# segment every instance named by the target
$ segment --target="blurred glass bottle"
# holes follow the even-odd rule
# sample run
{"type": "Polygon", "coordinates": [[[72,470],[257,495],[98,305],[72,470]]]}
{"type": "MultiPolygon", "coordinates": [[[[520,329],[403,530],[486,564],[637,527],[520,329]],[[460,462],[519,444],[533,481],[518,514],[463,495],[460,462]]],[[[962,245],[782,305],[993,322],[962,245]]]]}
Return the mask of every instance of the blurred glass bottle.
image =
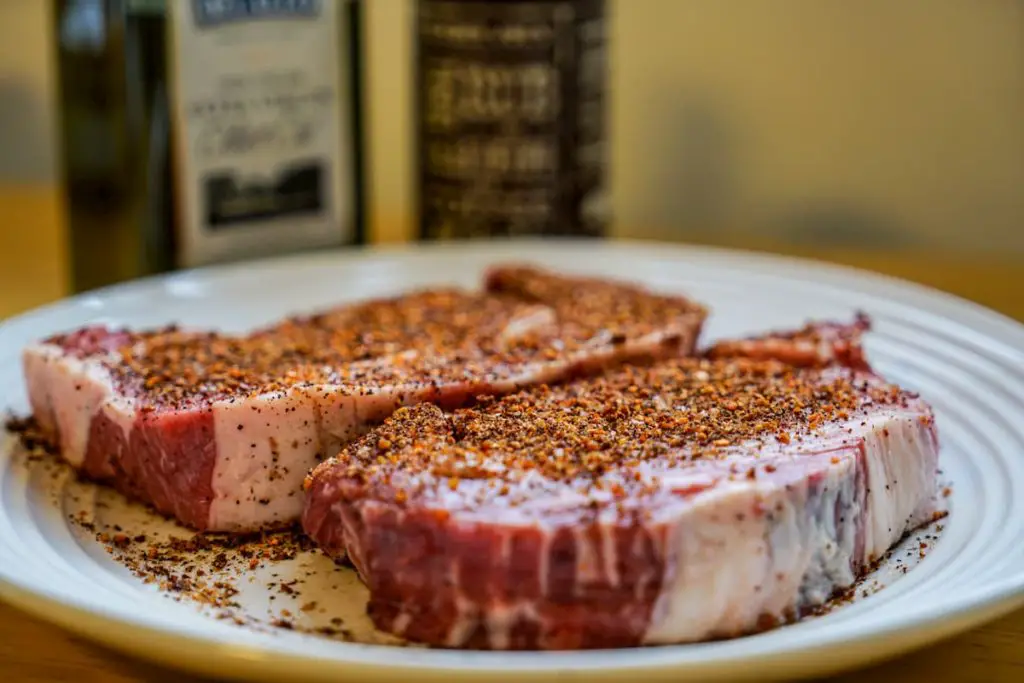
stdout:
{"type": "Polygon", "coordinates": [[[416,0],[416,118],[419,162],[418,195],[421,239],[537,235],[604,236],[607,224],[605,110],[606,60],[605,0],[519,0],[500,2],[481,0],[416,0]]]}
{"type": "Polygon", "coordinates": [[[58,0],[56,7],[62,157],[75,291],[172,269],[363,241],[360,47],[361,1],[347,0],[58,0]]]}

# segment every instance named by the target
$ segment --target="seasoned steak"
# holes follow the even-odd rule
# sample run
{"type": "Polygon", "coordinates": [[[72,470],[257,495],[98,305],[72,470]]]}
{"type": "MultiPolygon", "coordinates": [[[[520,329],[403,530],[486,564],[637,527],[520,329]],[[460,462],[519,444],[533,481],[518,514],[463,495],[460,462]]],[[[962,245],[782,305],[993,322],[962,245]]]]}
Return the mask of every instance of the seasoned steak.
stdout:
{"type": "Polygon", "coordinates": [[[518,265],[488,272],[490,287],[478,293],[444,288],[346,306],[317,315],[293,318],[243,337],[172,328],[139,332],[93,327],[51,337],[24,350],[24,369],[34,418],[55,443],[64,459],[93,479],[108,482],[199,530],[244,531],[293,523],[300,515],[303,478],[315,464],[402,406],[429,401],[451,408],[479,395],[502,394],[527,385],[596,372],[622,361],[691,354],[705,316],[705,309],[683,297],[661,296],[630,284],[560,276],[518,265]]]}
{"type": "Polygon", "coordinates": [[[308,479],[303,528],[330,556],[347,554],[370,590],[369,613],[379,629],[436,646],[495,649],[574,649],[684,642],[743,634],[796,616],[850,586],[906,532],[933,517],[938,445],[932,410],[921,399],[868,371],[857,340],[867,321],[850,326],[816,325],[796,333],[715,345],[706,358],[673,359],[650,366],[634,366],[555,387],[536,387],[452,413],[427,404],[402,409],[314,470],[308,479]]]}

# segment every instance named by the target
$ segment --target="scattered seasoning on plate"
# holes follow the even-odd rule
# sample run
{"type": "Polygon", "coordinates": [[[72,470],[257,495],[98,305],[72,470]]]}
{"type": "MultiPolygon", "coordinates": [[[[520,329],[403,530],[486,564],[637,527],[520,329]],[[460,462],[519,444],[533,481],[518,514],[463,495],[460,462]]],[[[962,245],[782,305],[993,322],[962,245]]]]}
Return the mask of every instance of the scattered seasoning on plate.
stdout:
{"type": "MultiPolygon", "coordinates": [[[[241,580],[253,579],[252,570],[295,559],[301,554],[313,551],[312,544],[306,536],[297,530],[268,533],[253,533],[235,536],[220,534],[196,534],[189,538],[174,537],[158,541],[151,540],[141,534],[132,536],[104,531],[95,532],[95,526],[72,514],[71,521],[91,532],[112,557],[145,583],[155,585],[165,595],[178,601],[187,601],[213,609],[215,618],[230,621],[238,625],[257,628],[269,626],[274,628],[309,633],[349,641],[355,639],[340,617],[333,617],[329,626],[307,626],[300,622],[290,610],[284,609],[266,619],[259,619],[246,612],[238,600],[241,580]]],[[[281,593],[300,598],[303,579],[297,578],[288,581],[271,581],[265,587],[270,589],[276,586],[281,593]]],[[[317,602],[306,600],[299,611],[310,612],[317,608],[317,602]]]]}

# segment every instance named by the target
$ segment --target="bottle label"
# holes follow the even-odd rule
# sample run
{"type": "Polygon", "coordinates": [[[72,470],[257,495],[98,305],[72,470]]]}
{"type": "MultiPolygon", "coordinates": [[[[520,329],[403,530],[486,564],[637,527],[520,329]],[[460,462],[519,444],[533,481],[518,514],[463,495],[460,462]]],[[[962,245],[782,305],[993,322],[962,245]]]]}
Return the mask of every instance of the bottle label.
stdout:
{"type": "Polygon", "coordinates": [[[601,235],[606,225],[604,185],[605,147],[604,131],[605,45],[603,0],[576,0],[487,3],[452,0],[420,0],[418,22],[420,100],[419,104],[421,237],[436,238],[529,234],[601,235]]]}
{"type": "Polygon", "coordinates": [[[169,52],[178,211],[178,266],[187,267],[218,261],[349,242],[354,228],[353,158],[347,85],[349,52],[340,43],[342,36],[349,36],[348,15],[336,0],[193,0],[168,3],[172,48],[169,52]]]}

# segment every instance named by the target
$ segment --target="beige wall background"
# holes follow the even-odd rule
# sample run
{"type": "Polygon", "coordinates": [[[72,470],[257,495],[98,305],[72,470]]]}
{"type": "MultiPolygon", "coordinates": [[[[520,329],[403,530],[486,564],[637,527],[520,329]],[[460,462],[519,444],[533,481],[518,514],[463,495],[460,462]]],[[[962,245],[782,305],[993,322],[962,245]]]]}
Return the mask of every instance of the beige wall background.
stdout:
{"type": "Polygon", "coordinates": [[[53,183],[56,171],[54,160],[55,128],[54,94],[52,73],[53,63],[49,45],[50,0],[0,0],[0,181],[26,183],[53,183]]]}
{"type": "MultiPolygon", "coordinates": [[[[1017,0],[720,0],[611,0],[611,200],[618,234],[731,242],[748,236],[785,241],[824,240],[862,245],[926,243],[937,247],[1024,250],[1024,2],[1017,0]]],[[[386,241],[411,235],[412,144],[410,90],[412,0],[369,0],[367,21],[369,142],[372,162],[373,235],[386,241]]],[[[0,0],[0,181],[53,183],[53,85],[50,69],[48,3],[41,0],[0,0]]]]}
{"type": "Polygon", "coordinates": [[[41,0],[0,0],[0,217],[0,319],[7,315],[50,301],[65,294],[67,285],[66,244],[59,191],[55,183],[55,119],[51,53],[47,42],[50,2],[41,0]]]}

